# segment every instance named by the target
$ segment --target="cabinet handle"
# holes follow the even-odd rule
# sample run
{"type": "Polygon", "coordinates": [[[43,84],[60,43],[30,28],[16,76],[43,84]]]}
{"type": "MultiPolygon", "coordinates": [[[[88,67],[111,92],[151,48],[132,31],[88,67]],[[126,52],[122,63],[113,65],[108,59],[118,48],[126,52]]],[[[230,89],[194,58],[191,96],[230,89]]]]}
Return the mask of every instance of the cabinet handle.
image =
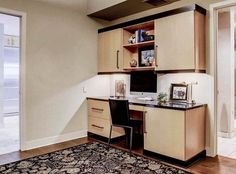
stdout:
{"type": "Polygon", "coordinates": [[[104,110],[105,109],[95,108],[90,108],[93,110],[103,112],[104,110]]]}
{"type": "Polygon", "coordinates": [[[98,126],[94,124],[92,124],[92,126],[100,129],[104,129],[104,127],[98,126]]]}
{"type": "Polygon", "coordinates": [[[116,55],[117,53],[116,57],[117,55],[117,59],[116,66],[118,70],[119,68],[119,50],[117,50],[116,55]]]}
{"type": "Polygon", "coordinates": [[[146,133],[147,133],[146,126],[146,111],[144,111],[143,114],[143,132],[146,133]]]}
{"type": "Polygon", "coordinates": [[[154,50],[155,54],[155,66],[158,67],[157,60],[157,51],[158,45],[155,45],[155,52],[154,50]]]}

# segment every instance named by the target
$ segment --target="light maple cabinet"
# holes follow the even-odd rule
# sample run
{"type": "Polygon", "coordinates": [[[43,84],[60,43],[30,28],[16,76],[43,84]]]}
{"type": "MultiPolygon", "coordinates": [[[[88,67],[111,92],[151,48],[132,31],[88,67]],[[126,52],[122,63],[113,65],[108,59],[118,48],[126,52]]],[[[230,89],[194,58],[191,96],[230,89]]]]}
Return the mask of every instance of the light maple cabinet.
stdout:
{"type": "Polygon", "coordinates": [[[148,151],[156,153],[170,157],[184,161],[190,159],[201,152],[205,150],[205,107],[200,107],[184,111],[179,110],[165,109],[157,108],[145,107],[146,112],[145,116],[144,125],[145,129],[144,138],[144,149],[148,151]]]}
{"type": "Polygon", "coordinates": [[[112,72],[118,72],[123,71],[123,46],[122,48],[123,40],[123,29],[117,29],[113,30],[104,32],[98,34],[98,71],[99,73],[112,72]]]}
{"type": "MultiPolygon", "coordinates": [[[[111,121],[110,111],[109,104],[107,101],[102,101],[89,99],[87,100],[88,108],[88,132],[91,133],[104,137],[108,138],[109,136],[111,121]]],[[[112,131],[112,138],[123,136],[125,133],[123,128],[115,127],[114,127],[112,131]]]]}
{"type": "Polygon", "coordinates": [[[155,34],[156,56],[157,65],[156,69],[157,71],[186,70],[194,70],[196,71],[201,70],[205,70],[205,15],[200,13],[197,11],[189,11],[161,18],[155,20],[155,34]]]}

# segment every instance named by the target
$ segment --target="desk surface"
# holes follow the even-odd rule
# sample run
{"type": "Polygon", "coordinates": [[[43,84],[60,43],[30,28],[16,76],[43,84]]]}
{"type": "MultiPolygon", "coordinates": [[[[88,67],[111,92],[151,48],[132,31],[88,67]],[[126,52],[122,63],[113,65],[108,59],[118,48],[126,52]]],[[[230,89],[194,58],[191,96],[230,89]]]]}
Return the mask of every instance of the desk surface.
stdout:
{"type": "Polygon", "coordinates": [[[107,101],[110,99],[122,99],[129,100],[129,104],[134,105],[139,105],[147,107],[151,107],[162,108],[178,110],[188,110],[193,109],[199,107],[206,106],[206,104],[202,104],[196,103],[197,104],[181,103],[173,102],[159,103],[155,100],[151,101],[139,100],[137,98],[121,97],[123,98],[118,97],[120,98],[113,97],[104,96],[100,97],[87,97],[87,99],[98,100],[103,101],[107,101]]]}

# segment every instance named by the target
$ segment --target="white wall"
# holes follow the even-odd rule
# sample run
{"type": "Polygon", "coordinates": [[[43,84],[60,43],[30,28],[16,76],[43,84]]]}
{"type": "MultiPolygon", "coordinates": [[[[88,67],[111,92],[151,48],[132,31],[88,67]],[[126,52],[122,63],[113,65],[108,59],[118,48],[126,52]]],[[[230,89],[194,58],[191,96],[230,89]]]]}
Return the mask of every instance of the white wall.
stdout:
{"type": "MultiPolygon", "coordinates": [[[[169,94],[167,95],[170,95],[170,91],[171,83],[182,83],[184,82],[188,84],[189,83],[197,82],[198,84],[197,85],[193,85],[193,98],[196,102],[200,103],[204,103],[208,104],[210,101],[210,91],[211,83],[213,79],[208,75],[207,74],[195,73],[178,73],[176,74],[172,74],[158,75],[157,82],[157,93],[164,92],[169,94]]],[[[130,86],[130,75],[111,75],[110,78],[110,95],[114,95],[115,93],[115,81],[118,80],[124,80],[124,81],[126,85],[126,96],[130,97],[130,86]]]]}
{"type": "Polygon", "coordinates": [[[86,103],[82,101],[85,96],[82,92],[82,88],[81,84],[91,84],[91,89],[88,85],[88,91],[87,95],[91,95],[100,93],[103,94],[103,89],[107,89],[105,92],[109,91],[107,83],[103,83],[101,88],[96,89],[97,83],[100,83],[102,77],[93,78],[97,73],[97,30],[101,25],[86,16],[86,1],[82,2],[81,10],[72,10],[69,8],[46,3],[29,0],[0,0],[0,7],[25,12],[27,16],[26,35],[26,59],[22,65],[25,69],[25,105],[24,105],[26,112],[24,116],[26,125],[25,132],[25,148],[30,148],[65,140],[68,138],[76,138],[82,135],[86,135],[87,123],[87,114],[86,103]],[[91,78],[94,83],[89,80],[91,78]]]}
{"type": "Polygon", "coordinates": [[[27,149],[34,148],[69,140],[83,136],[87,136],[87,106],[86,97],[106,96],[110,96],[110,77],[107,75],[97,75],[69,88],[51,97],[44,101],[41,105],[37,105],[34,109],[41,112],[48,113],[49,118],[44,117],[42,116],[45,121],[43,126],[45,130],[39,131],[43,125],[39,124],[34,124],[34,128],[30,128],[31,134],[35,136],[39,136],[46,131],[53,135],[44,137],[37,139],[33,139],[26,142],[25,147],[27,149]],[[56,114],[57,119],[55,123],[55,121],[52,116],[56,114]],[[54,122],[55,126],[50,123],[54,122]]]}

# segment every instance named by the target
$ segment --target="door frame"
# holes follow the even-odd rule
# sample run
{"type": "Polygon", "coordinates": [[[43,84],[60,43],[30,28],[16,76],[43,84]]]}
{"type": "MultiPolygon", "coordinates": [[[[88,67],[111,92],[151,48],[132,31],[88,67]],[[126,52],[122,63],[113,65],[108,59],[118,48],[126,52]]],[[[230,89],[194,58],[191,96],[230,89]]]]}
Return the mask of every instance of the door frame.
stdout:
{"type": "Polygon", "coordinates": [[[19,91],[19,127],[20,131],[19,136],[20,146],[20,150],[26,150],[26,118],[26,92],[26,81],[25,74],[26,76],[25,70],[26,66],[25,62],[26,58],[26,13],[21,11],[13,10],[5,8],[0,8],[0,13],[13,16],[16,16],[20,18],[20,59],[19,78],[20,82],[19,91]]]}
{"type": "Polygon", "coordinates": [[[213,157],[217,155],[217,137],[218,131],[217,133],[218,128],[218,124],[217,117],[218,119],[217,110],[218,99],[217,94],[217,28],[218,24],[217,19],[218,19],[217,10],[221,9],[222,8],[234,6],[236,5],[236,1],[234,0],[227,0],[222,2],[211,4],[210,7],[210,32],[210,54],[209,67],[209,71],[210,75],[214,78],[214,87],[213,89],[214,93],[211,99],[212,99],[213,105],[214,106],[213,115],[211,119],[210,135],[214,135],[212,136],[214,137],[210,138],[210,144],[212,144],[211,149],[210,156],[214,156],[213,157]]]}

